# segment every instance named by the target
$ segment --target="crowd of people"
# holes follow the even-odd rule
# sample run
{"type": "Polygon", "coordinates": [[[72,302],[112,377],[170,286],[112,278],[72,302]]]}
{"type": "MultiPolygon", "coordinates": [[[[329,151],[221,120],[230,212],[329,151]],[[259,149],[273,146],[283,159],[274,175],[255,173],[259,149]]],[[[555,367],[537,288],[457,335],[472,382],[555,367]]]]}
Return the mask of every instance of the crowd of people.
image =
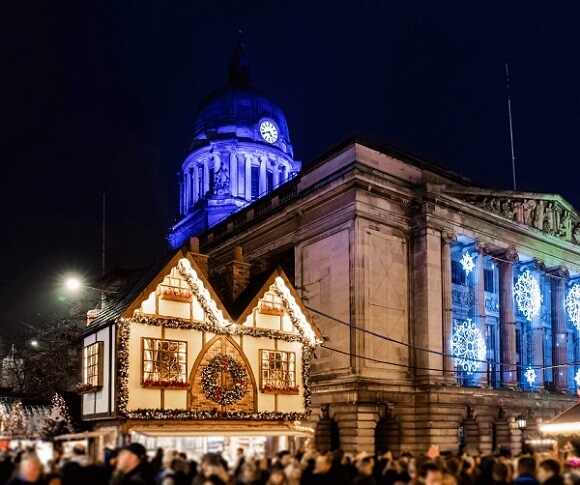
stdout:
{"type": "Polygon", "coordinates": [[[512,458],[506,450],[487,455],[475,454],[441,454],[434,445],[424,453],[416,456],[406,452],[396,456],[389,452],[373,455],[363,452],[354,456],[340,451],[321,453],[310,447],[303,448],[294,454],[284,450],[270,458],[246,455],[244,448],[238,448],[235,463],[228,463],[220,453],[207,453],[197,461],[182,452],[168,451],[158,448],[153,456],[149,456],[144,446],[138,443],[133,443],[115,450],[106,449],[104,463],[95,463],[90,460],[83,445],[77,445],[70,456],[57,456],[49,463],[43,465],[33,450],[4,453],[0,461],[0,484],[14,485],[29,484],[56,485],[422,485],[580,485],[580,459],[558,459],[549,454],[524,455],[512,458]]]}

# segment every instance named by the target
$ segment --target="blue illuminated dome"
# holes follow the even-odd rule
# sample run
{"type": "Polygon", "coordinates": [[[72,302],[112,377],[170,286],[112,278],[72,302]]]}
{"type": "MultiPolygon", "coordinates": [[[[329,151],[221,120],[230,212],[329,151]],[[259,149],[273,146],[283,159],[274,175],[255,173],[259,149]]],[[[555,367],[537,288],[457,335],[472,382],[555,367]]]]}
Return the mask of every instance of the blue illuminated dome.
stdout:
{"type": "Polygon", "coordinates": [[[172,247],[178,247],[191,237],[214,225],[255,200],[267,194],[295,176],[301,167],[300,162],[294,161],[287,122],[282,110],[264,93],[253,85],[248,56],[241,38],[229,61],[229,76],[227,84],[210,94],[201,104],[194,117],[194,135],[190,152],[182,165],[182,179],[180,183],[180,213],[183,217],[176,225],[170,228],[168,239],[172,247]]]}
{"type": "Polygon", "coordinates": [[[287,123],[282,110],[260,90],[253,86],[249,61],[244,44],[240,43],[233,53],[229,66],[229,80],[227,84],[210,94],[202,103],[195,114],[194,123],[194,139],[192,143],[192,149],[202,146],[212,140],[234,136],[240,139],[248,139],[261,143],[266,143],[260,135],[259,128],[259,122],[264,119],[272,120],[278,129],[278,140],[274,143],[275,147],[292,156],[292,150],[287,123]]]}

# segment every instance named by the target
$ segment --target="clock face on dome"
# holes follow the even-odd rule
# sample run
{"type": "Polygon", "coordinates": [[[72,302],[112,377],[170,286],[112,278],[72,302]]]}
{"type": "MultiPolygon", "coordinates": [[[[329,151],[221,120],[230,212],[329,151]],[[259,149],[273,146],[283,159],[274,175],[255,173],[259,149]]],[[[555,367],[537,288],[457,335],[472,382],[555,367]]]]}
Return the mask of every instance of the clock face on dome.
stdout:
{"type": "Polygon", "coordinates": [[[276,127],[272,122],[268,121],[263,121],[260,125],[260,133],[262,137],[266,142],[271,143],[275,143],[278,138],[278,131],[276,127]]]}

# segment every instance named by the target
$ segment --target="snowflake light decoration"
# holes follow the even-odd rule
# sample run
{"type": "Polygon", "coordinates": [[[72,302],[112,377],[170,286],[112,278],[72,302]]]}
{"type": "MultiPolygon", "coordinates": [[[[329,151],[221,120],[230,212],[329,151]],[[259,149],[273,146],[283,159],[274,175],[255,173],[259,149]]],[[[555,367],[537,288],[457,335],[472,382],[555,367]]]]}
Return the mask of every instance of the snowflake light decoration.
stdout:
{"type": "Polygon", "coordinates": [[[537,378],[537,374],[535,370],[530,366],[529,366],[526,371],[524,375],[527,381],[530,386],[534,384],[537,378]]]}
{"type": "Polygon", "coordinates": [[[575,381],[578,387],[580,387],[580,368],[575,375],[574,381],[575,381]]]}
{"type": "Polygon", "coordinates": [[[470,252],[465,252],[463,255],[462,259],[460,261],[462,265],[462,267],[466,274],[467,277],[474,268],[475,266],[473,256],[468,253],[470,252]]]}
{"type": "Polygon", "coordinates": [[[472,375],[474,372],[482,367],[482,362],[485,358],[486,354],[486,346],[485,341],[482,336],[481,332],[471,320],[467,318],[467,321],[457,324],[454,329],[451,345],[452,354],[455,358],[456,364],[462,368],[468,375],[472,375]]]}
{"type": "Polygon", "coordinates": [[[570,319],[575,326],[580,332],[580,284],[574,284],[570,289],[565,300],[565,306],[568,313],[570,319]]]}
{"type": "Polygon", "coordinates": [[[530,271],[527,268],[518,278],[516,285],[514,287],[514,293],[518,308],[528,321],[531,321],[533,317],[539,313],[543,297],[542,298],[540,287],[536,279],[530,271]]]}

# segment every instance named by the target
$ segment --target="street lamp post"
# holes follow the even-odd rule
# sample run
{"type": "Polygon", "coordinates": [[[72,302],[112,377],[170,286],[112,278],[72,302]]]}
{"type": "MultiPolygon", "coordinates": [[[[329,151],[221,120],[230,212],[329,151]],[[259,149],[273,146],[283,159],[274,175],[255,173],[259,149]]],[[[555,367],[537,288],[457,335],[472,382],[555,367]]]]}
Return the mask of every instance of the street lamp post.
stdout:
{"type": "Polygon", "coordinates": [[[526,417],[522,414],[516,418],[516,419],[518,426],[521,432],[521,453],[524,454],[525,450],[525,430],[527,426],[527,422],[526,417]]]}
{"type": "Polygon", "coordinates": [[[74,292],[83,289],[87,289],[94,290],[100,292],[101,296],[101,308],[103,310],[106,298],[106,294],[115,294],[115,292],[109,291],[102,288],[98,288],[90,286],[86,284],[80,280],[76,278],[69,278],[65,281],[65,285],[67,289],[74,292]]]}

